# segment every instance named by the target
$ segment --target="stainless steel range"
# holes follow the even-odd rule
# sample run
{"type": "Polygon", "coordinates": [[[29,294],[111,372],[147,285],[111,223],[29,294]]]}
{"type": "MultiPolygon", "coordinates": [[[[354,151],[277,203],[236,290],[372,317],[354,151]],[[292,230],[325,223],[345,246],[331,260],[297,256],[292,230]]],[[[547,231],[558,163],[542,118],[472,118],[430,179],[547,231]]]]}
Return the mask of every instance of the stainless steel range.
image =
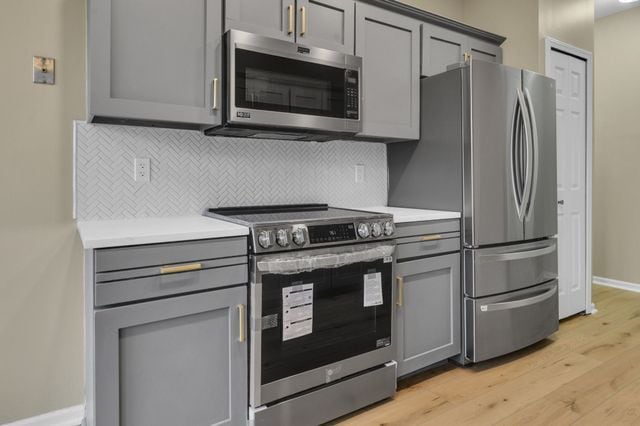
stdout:
{"type": "Polygon", "coordinates": [[[392,215],[329,207],[323,204],[209,209],[206,215],[250,226],[250,384],[250,420],[255,424],[319,424],[395,394],[396,373],[391,335],[393,317],[393,259],[395,247],[392,215]]]}

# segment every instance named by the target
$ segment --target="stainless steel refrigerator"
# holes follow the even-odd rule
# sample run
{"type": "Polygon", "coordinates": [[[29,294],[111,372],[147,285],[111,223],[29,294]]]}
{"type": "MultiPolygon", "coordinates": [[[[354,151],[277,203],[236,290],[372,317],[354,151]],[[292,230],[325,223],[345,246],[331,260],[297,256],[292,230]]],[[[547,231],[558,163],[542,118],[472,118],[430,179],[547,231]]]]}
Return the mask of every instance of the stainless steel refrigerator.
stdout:
{"type": "Polygon", "coordinates": [[[475,60],[421,81],[421,140],[388,145],[389,187],[389,205],[396,206],[458,211],[462,213],[463,298],[462,302],[463,322],[461,363],[478,362],[514,351],[544,339],[558,329],[557,243],[554,237],[557,231],[555,81],[539,74],[498,64],[475,60]]]}

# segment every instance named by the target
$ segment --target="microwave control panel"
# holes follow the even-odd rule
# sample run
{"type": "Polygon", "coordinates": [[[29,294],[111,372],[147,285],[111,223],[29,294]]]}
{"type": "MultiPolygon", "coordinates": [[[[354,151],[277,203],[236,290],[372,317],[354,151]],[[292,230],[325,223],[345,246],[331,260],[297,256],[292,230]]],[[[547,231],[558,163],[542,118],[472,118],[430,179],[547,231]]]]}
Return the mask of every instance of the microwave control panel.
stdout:
{"type": "Polygon", "coordinates": [[[359,76],[357,70],[346,70],[345,75],[345,118],[357,120],[359,119],[359,76]]]}

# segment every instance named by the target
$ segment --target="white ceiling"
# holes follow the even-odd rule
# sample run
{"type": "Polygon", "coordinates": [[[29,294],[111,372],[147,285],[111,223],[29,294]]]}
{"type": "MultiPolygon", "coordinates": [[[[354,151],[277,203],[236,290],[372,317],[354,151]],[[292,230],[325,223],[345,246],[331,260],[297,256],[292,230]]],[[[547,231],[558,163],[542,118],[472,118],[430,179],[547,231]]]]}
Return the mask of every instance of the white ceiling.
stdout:
{"type": "Polygon", "coordinates": [[[640,6],[640,1],[636,1],[631,3],[621,3],[617,0],[595,0],[595,19],[597,19],[610,15],[624,11],[632,8],[640,6]]]}

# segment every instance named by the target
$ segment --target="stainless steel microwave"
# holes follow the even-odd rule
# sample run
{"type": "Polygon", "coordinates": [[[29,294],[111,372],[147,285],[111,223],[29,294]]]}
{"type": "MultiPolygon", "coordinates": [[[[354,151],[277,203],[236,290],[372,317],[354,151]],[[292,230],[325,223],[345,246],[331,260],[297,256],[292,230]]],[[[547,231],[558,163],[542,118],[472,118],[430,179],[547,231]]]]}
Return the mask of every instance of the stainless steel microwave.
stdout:
{"type": "Polygon", "coordinates": [[[222,126],[206,130],[207,134],[261,138],[269,138],[299,140],[327,140],[347,138],[362,131],[361,99],[362,61],[360,57],[320,48],[298,44],[230,29],[223,38],[224,54],[222,94],[222,126]]]}

